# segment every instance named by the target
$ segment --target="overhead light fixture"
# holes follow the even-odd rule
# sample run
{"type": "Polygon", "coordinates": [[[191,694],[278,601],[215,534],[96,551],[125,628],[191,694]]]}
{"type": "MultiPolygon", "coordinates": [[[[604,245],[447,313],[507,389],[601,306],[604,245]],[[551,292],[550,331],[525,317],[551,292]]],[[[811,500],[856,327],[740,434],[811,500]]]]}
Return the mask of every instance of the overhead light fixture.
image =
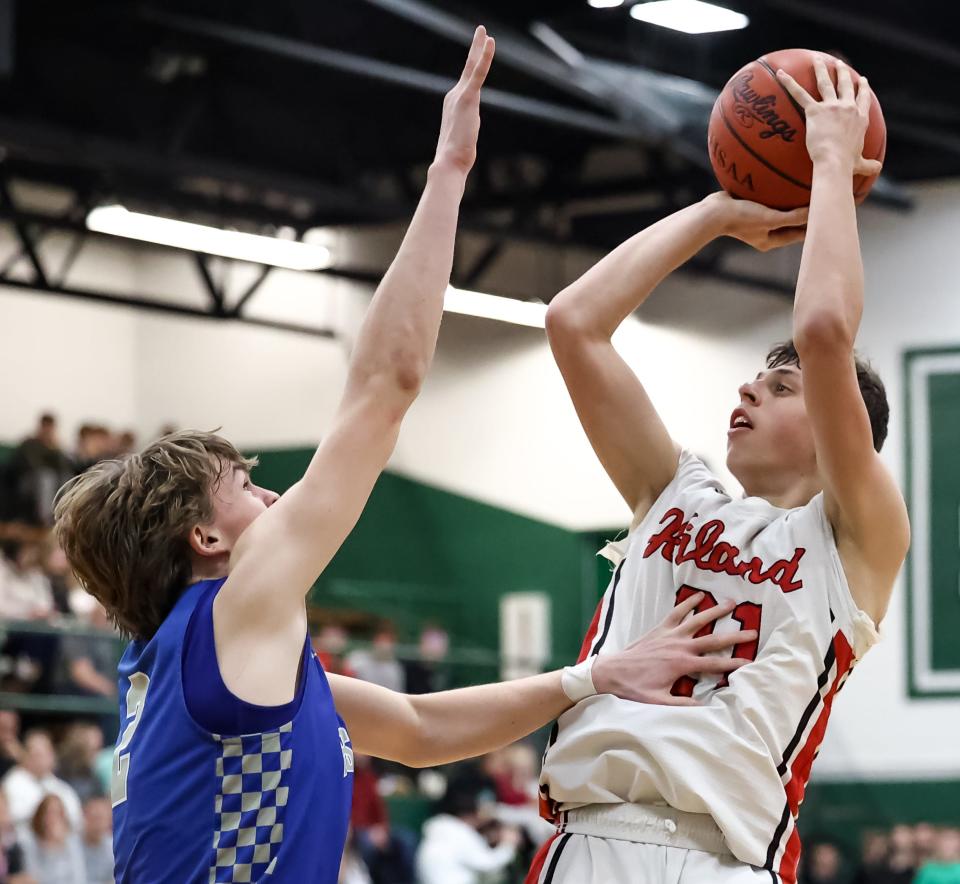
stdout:
{"type": "Polygon", "coordinates": [[[748,17],[735,11],[698,0],[652,0],[652,2],[638,3],[631,8],[630,13],[634,19],[692,34],[697,34],[740,29],[745,28],[749,23],[748,17]]]}
{"type": "Polygon", "coordinates": [[[588,5],[598,9],[621,7],[626,0],[588,0],[588,5]]]}
{"type": "Polygon", "coordinates": [[[502,321],[541,329],[545,328],[545,318],[547,307],[544,303],[522,301],[511,298],[458,289],[451,286],[446,291],[444,302],[444,310],[449,312],[502,321]]]}
{"type": "Polygon", "coordinates": [[[324,269],[332,265],[332,252],[325,246],[217,228],[185,221],[129,211],[120,204],[93,208],[87,216],[87,228],[93,231],[223,257],[295,270],[307,271],[324,269]]]}

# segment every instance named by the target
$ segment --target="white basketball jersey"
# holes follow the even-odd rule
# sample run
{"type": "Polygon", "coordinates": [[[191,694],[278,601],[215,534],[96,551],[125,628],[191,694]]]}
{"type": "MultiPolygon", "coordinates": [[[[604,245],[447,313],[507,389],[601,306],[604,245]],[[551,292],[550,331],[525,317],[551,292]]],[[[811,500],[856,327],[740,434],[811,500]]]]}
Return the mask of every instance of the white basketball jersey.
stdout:
{"type": "Polygon", "coordinates": [[[734,647],[733,654],[754,661],[730,675],[678,680],[673,693],[696,697],[701,707],[645,705],[603,694],[581,702],[559,718],[546,753],[541,783],[547,807],[562,826],[564,812],[581,806],[610,803],[666,804],[687,812],[710,814],[720,827],[733,854],[744,863],[768,869],[785,882],[794,881],[800,849],[796,821],[811,767],[823,738],[833,700],[857,660],[878,640],[871,618],[857,608],[849,592],[821,494],[802,507],[785,511],[760,498],[733,499],[699,459],[684,451],[674,479],[625,540],[607,546],[603,553],[616,568],[584,641],[581,657],[618,651],[659,624],[674,606],[699,590],[706,594],[699,611],[730,599],[738,602],[732,616],[716,623],[715,632],[758,629],[760,641],[734,647]]]}

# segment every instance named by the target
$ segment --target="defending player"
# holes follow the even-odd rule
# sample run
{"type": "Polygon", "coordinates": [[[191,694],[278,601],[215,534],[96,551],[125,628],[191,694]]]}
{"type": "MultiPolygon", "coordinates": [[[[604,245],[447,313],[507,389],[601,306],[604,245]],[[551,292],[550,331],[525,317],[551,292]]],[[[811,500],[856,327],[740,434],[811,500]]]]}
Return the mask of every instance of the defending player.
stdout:
{"type": "Polygon", "coordinates": [[[353,749],[415,766],[436,764],[489,751],[532,731],[596,690],[653,702],[672,702],[668,687],[683,672],[732,672],[735,661],[696,656],[735,643],[737,637],[692,638],[692,634],[715,619],[715,611],[681,624],[696,598],[632,648],[594,667],[586,666],[512,682],[412,698],[344,677],[325,676],[308,642],[304,596],[351,530],[395,444],[402,417],[414,400],[433,356],[451,264],[458,208],[477,147],[480,90],[493,58],[494,43],[478,28],[462,77],[445,101],[439,144],[421,202],[395,260],[373,299],[352,355],[346,390],[332,427],[303,476],[283,497],[251,484],[248,461],[227,441],[213,434],[187,432],[165,437],[138,454],[97,465],[66,487],[56,506],[57,532],[74,569],[119,625],[134,638],[120,664],[121,732],[115,752],[113,786],[116,880],[127,884],[255,881],[335,883],[351,808],[353,749]]]}
{"type": "MultiPolygon", "coordinates": [[[[551,345],[584,429],[607,472],[635,514],[629,537],[607,549],[616,569],[582,652],[601,656],[621,648],[694,592],[706,593],[699,608],[734,603],[732,618],[715,631],[739,624],[760,630],[760,640],[736,647],[734,655],[754,661],[729,678],[678,679],[673,694],[702,700],[701,708],[631,706],[611,697],[591,697],[561,717],[546,756],[541,786],[560,830],[531,868],[530,884],[702,884],[706,882],[795,881],[800,846],[795,822],[814,758],[822,740],[833,699],[856,662],[874,642],[910,539],[902,495],[877,455],[886,435],[888,407],[880,380],[853,353],[863,305],[863,279],[851,178],[879,170],[861,155],[871,95],[864,78],[856,95],[848,69],[838,62],[835,81],[821,62],[815,69],[821,100],[814,99],[782,72],[779,79],[806,113],[807,145],[814,164],[811,208],[783,214],[717,193],[634,236],[553,300],[546,320],[551,345]],[[763,250],[801,239],[807,225],[793,319],[793,342],[772,348],[763,371],[739,389],[740,403],[730,418],[727,464],[747,494],[734,500],[700,460],[673,442],[640,383],[611,345],[611,335],[662,279],[717,236],[731,235],[763,250]]],[[[677,390],[696,407],[695,390],[677,390]]]]}

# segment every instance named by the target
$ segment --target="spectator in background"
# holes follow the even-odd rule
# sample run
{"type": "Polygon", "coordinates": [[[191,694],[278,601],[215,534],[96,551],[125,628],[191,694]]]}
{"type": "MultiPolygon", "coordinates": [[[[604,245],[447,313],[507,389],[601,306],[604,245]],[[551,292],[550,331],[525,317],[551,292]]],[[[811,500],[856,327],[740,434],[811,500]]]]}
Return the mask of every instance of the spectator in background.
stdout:
{"type": "Polygon", "coordinates": [[[954,828],[944,828],[934,835],[934,857],[921,867],[915,880],[915,884],[960,884],[960,829],[954,828]]]}
{"type": "Polygon", "coordinates": [[[114,884],[114,868],[112,844],[112,812],[110,802],[106,797],[95,797],[87,800],[83,805],[84,823],[82,846],[87,884],[114,884]]]}
{"type": "MultiPolygon", "coordinates": [[[[0,540],[0,620],[49,621],[54,615],[52,591],[48,579],[40,567],[40,544],[11,539],[0,540]]],[[[11,630],[3,645],[3,654],[10,662],[7,668],[10,677],[4,686],[6,690],[50,692],[53,664],[60,638],[56,634],[11,630]]]]}
{"type": "Polygon", "coordinates": [[[515,806],[538,804],[538,759],[535,750],[528,744],[520,742],[504,748],[497,753],[500,757],[500,764],[489,770],[495,782],[498,803],[515,806]]]}
{"type": "Polygon", "coordinates": [[[93,798],[103,796],[102,786],[94,768],[96,761],[104,743],[101,730],[98,725],[86,722],[75,722],[69,726],[60,745],[57,775],[75,791],[82,804],[93,798]]]}
{"type": "Polygon", "coordinates": [[[37,884],[87,884],[82,850],[79,836],[69,821],[63,801],[56,794],[48,794],[40,803],[33,814],[29,827],[23,830],[23,846],[26,871],[36,879],[37,884]]]}
{"type": "Polygon", "coordinates": [[[60,693],[112,698],[117,696],[117,678],[118,648],[113,638],[114,632],[103,607],[95,601],[90,607],[83,624],[89,631],[72,633],[64,633],[61,639],[56,683],[60,693]]]}
{"type": "Polygon", "coordinates": [[[918,868],[935,859],[937,846],[937,829],[929,823],[922,822],[916,824],[913,828],[913,835],[915,867],[918,868]]]}
{"type": "Polygon", "coordinates": [[[22,846],[18,842],[16,831],[11,819],[6,800],[0,791],[0,881],[4,884],[36,884],[33,878],[26,873],[22,846]]]}
{"type": "Polygon", "coordinates": [[[370,757],[355,753],[354,790],[351,817],[354,842],[374,884],[415,884],[413,838],[392,830],[386,805],[378,789],[378,777],[371,763],[370,757]]]}
{"type": "Polygon", "coordinates": [[[78,585],[63,551],[56,539],[52,537],[43,545],[42,556],[42,569],[50,587],[53,608],[57,614],[71,616],[75,614],[71,605],[71,595],[78,585]]]}
{"type": "Polygon", "coordinates": [[[862,838],[860,860],[859,867],[852,880],[852,884],[887,884],[889,851],[890,853],[889,837],[886,833],[874,831],[867,831],[862,838]]]}
{"type": "Polygon", "coordinates": [[[40,566],[40,557],[38,545],[12,539],[0,540],[0,619],[21,620],[46,620],[53,614],[53,598],[50,583],[40,566]]]}
{"type": "Polygon", "coordinates": [[[539,811],[539,755],[529,743],[521,741],[506,747],[484,758],[484,770],[493,780],[496,792],[496,805],[493,812],[500,823],[521,829],[526,835],[530,846],[538,847],[554,833],[555,827],[542,818],[539,811]]]}
{"type": "MultiPolygon", "coordinates": [[[[85,620],[86,631],[67,632],[61,635],[55,670],[54,684],[59,693],[101,698],[115,701],[117,696],[117,667],[120,650],[115,638],[115,632],[102,605],[90,596],[91,600],[85,620]]],[[[99,717],[98,721],[104,742],[112,742],[116,735],[118,722],[112,701],[109,710],[99,717]]]]}
{"type": "Polygon", "coordinates": [[[348,635],[345,629],[339,624],[326,624],[311,635],[313,647],[323,668],[327,672],[350,677],[356,677],[353,669],[348,665],[344,656],[348,640],[348,635]]]}
{"type": "Polygon", "coordinates": [[[450,677],[449,670],[444,664],[449,648],[449,636],[445,630],[435,625],[427,625],[421,632],[418,647],[418,659],[404,662],[406,694],[422,694],[433,693],[445,690],[450,686],[450,677]]]}
{"type": "Polygon", "coordinates": [[[73,456],[74,467],[77,473],[82,473],[103,459],[113,456],[114,445],[109,432],[105,426],[85,422],[78,430],[76,440],[76,446],[73,456]]]}
{"type": "Polygon", "coordinates": [[[503,828],[497,832],[497,845],[493,847],[479,830],[483,822],[479,812],[476,794],[451,788],[439,805],[440,814],[425,822],[423,840],[417,853],[417,869],[421,884],[479,884],[488,875],[504,871],[513,861],[521,838],[515,829],[503,828]]]}
{"type": "Polygon", "coordinates": [[[914,834],[910,825],[896,825],[887,836],[876,836],[884,841],[884,856],[878,860],[879,848],[869,838],[865,840],[862,866],[854,880],[854,884],[912,884],[916,870],[914,834]]]}
{"type": "Polygon", "coordinates": [[[72,828],[79,832],[82,818],[80,802],[74,790],[66,783],[54,775],[56,759],[52,742],[48,733],[41,730],[30,730],[24,738],[24,754],[22,762],[10,770],[0,782],[0,786],[8,802],[10,814],[15,824],[22,825],[30,822],[45,796],[54,795],[61,799],[72,828]]]}
{"type": "Polygon", "coordinates": [[[834,844],[827,842],[814,843],[806,853],[805,870],[800,877],[801,884],[844,884],[845,879],[842,874],[842,857],[839,850],[834,844]]]}
{"type": "Polygon", "coordinates": [[[6,495],[8,506],[4,514],[5,519],[30,525],[51,526],[53,521],[53,500],[60,486],[75,474],[75,468],[71,460],[61,449],[58,437],[56,419],[51,413],[41,415],[35,433],[26,439],[14,450],[6,467],[6,495]]]}
{"type": "Polygon", "coordinates": [[[356,848],[352,831],[349,831],[342,858],[338,876],[338,884],[373,884],[368,871],[356,848]]]}
{"type": "Polygon", "coordinates": [[[350,654],[346,661],[360,679],[379,685],[393,691],[402,693],[404,689],[404,676],[403,669],[396,657],[396,635],[393,626],[386,622],[378,628],[373,637],[371,648],[358,650],[350,654]]]}
{"type": "Polygon", "coordinates": [[[136,452],[136,437],[133,431],[129,430],[125,430],[118,433],[114,440],[114,450],[111,456],[119,457],[136,452]]]}
{"type": "Polygon", "coordinates": [[[24,748],[19,738],[20,726],[20,716],[15,710],[0,710],[0,780],[13,767],[21,763],[24,755],[24,748]]]}

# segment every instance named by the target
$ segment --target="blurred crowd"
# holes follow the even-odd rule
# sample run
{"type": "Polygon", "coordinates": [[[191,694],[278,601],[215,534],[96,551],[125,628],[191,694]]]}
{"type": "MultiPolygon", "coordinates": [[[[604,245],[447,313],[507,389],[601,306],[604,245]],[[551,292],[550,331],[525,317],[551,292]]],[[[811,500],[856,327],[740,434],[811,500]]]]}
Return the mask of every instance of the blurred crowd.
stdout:
{"type": "Polygon", "coordinates": [[[352,831],[341,873],[341,884],[487,884],[522,881],[536,849],[553,834],[553,827],[538,816],[539,751],[530,743],[521,742],[473,761],[441,768],[402,772],[359,754],[356,759],[352,831]],[[417,831],[392,822],[385,797],[399,791],[410,790],[432,801],[433,812],[417,831]]]}
{"type": "Polygon", "coordinates": [[[62,445],[56,416],[48,412],[40,416],[34,431],[17,445],[0,472],[0,522],[13,523],[24,526],[49,527],[53,521],[53,502],[57,491],[64,482],[102,460],[133,452],[137,440],[131,431],[114,432],[102,424],[85,423],[79,427],[72,449],[68,450],[62,445]]]}
{"type": "Polygon", "coordinates": [[[960,884],[960,827],[937,827],[925,822],[913,825],[899,824],[888,831],[869,831],[864,834],[860,856],[852,860],[832,841],[811,841],[805,849],[799,884],[960,884]]]}
{"type": "Polygon", "coordinates": [[[113,880],[111,804],[108,795],[113,750],[105,747],[101,727],[93,721],[75,721],[60,727],[56,743],[52,731],[34,727],[21,734],[20,716],[13,710],[0,710],[0,881],[9,884],[107,884],[113,880]]]}

